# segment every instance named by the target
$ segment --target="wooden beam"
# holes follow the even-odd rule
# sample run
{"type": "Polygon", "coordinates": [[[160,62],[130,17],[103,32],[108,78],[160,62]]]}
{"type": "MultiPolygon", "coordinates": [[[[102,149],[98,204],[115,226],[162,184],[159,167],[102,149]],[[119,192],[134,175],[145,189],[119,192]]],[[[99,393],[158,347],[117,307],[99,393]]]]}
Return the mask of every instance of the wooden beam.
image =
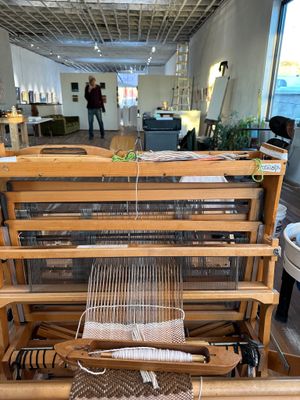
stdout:
{"type": "MultiPolygon", "coordinates": [[[[132,182],[95,182],[61,181],[53,181],[49,180],[45,181],[31,180],[13,180],[8,182],[10,190],[14,191],[65,191],[69,190],[73,191],[80,190],[131,190],[135,189],[136,184],[132,182]]],[[[259,188],[259,183],[251,182],[226,182],[214,183],[204,182],[206,183],[198,182],[179,182],[175,183],[165,182],[143,182],[139,183],[139,188],[144,190],[163,189],[179,189],[183,190],[190,189],[218,189],[229,188],[233,189],[248,188],[259,188]]]]}
{"type": "MultiPolygon", "coordinates": [[[[207,309],[209,310],[190,311],[185,309],[184,305],[185,317],[185,322],[213,321],[229,320],[232,321],[240,321],[244,319],[244,314],[234,310],[226,310],[218,311],[207,309]]],[[[83,312],[71,311],[50,311],[46,310],[41,312],[35,311],[25,314],[25,320],[28,322],[40,322],[38,321],[49,322],[74,322],[78,323],[79,319],[83,312]]]]}
{"type": "Polygon", "coordinates": [[[15,259],[38,259],[59,258],[63,259],[70,258],[84,258],[107,257],[124,257],[171,256],[175,257],[188,256],[194,257],[207,256],[241,256],[245,257],[254,255],[257,257],[273,257],[279,247],[274,247],[264,244],[244,244],[226,245],[216,246],[169,246],[165,245],[161,246],[149,245],[130,245],[123,247],[114,246],[104,247],[106,245],[77,247],[35,247],[4,246],[0,247],[0,260],[15,259]]]}
{"type": "MultiPolygon", "coordinates": [[[[209,301],[218,302],[231,301],[254,300],[266,304],[278,304],[278,293],[274,290],[267,289],[262,283],[250,282],[240,282],[238,285],[238,290],[207,290],[203,291],[191,290],[187,290],[183,292],[183,300],[187,302],[198,301],[209,301]]],[[[79,292],[72,291],[72,285],[68,285],[69,292],[31,292],[29,286],[23,285],[16,286],[9,286],[3,287],[0,293],[0,308],[10,304],[32,304],[63,303],[86,302],[87,291],[79,292]]]]}
{"type": "Polygon", "coordinates": [[[221,221],[202,221],[180,220],[159,220],[155,219],[143,220],[110,219],[88,220],[84,219],[74,220],[52,219],[47,220],[41,219],[35,219],[33,220],[8,220],[5,222],[13,231],[68,231],[111,231],[182,231],[237,232],[247,232],[256,231],[261,223],[252,221],[231,221],[226,224],[221,221]]]}
{"type": "MultiPolygon", "coordinates": [[[[235,400],[273,400],[295,400],[300,398],[300,378],[250,379],[202,378],[201,400],[214,400],[218,399],[235,400]]],[[[38,381],[9,381],[0,383],[0,400],[30,400],[34,399],[45,400],[68,400],[69,398],[72,380],[66,380],[38,381]]],[[[200,379],[192,379],[194,399],[199,399],[200,379]]]]}
{"type": "MultiPolygon", "coordinates": [[[[17,156],[16,162],[4,162],[0,160],[0,177],[6,178],[19,177],[36,177],[40,178],[51,177],[123,177],[170,176],[210,176],[213,170],[214,175],[225,176],[250,176],[257,171],[257,165],[254,160],[230,161],[189,161],[169,162],[129,162],[125,163],[121,162],[113,162],[109,159],[104,159],[98,156],[83,156],[79,155],[75,156],[38,156],[17,156]]],[[[276,160],[276,164],[280,165],[277,171],[266,171],[264,174],[265,180],[268,175],[284,175],[286,166],[286,162],[281,160],[276,160]]],[[[263,160],[264,165],[269,164],[274,165],[274,160],[263,160]]]]}
{"type": "Polygon", "coordinates": [[[232,188],[212,189],[192,189],[187,190],[177,189],[157,189],[149,190],[139,189],[137,193],[134,187],[130,190],[96,190],[82,191],[36,191],[6,192],[6,198],[8,202],[18,203],[29,202],[44,203],[55,202],[59,203],[66,202],[105,202],[134,201],[138,198],[139,201],[153,201],[158,200],[162,201],[171,200],[210,200],[249,199],[258,199],[263,192],[263,189],[257,188],[241,188],[237,191],[233,192],[232,188]]]}

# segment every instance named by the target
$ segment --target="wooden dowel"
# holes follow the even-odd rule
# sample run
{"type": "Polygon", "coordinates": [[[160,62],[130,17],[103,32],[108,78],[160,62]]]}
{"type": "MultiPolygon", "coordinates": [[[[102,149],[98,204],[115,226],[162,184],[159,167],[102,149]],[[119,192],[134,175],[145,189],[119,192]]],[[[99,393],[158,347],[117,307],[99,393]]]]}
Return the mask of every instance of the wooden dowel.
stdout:
{"type": "MultiPolygon", "coordinates": [[[[208,400],[223,399],[230,400],[247,399],[245,400],[259,399],[264,400],[299,399],[300,393],[300,380],[299,378],[249,379],[217,379],[203,378],[201,400],[208,400]]],[[[71,386],[71,380],[65,380],[61,381],[30,381],[0,382],[0,400],[30,400],[34,399],[45,400],[68,400],[71,386]]],[[[199,398],[200,379],[192,379],[193,386],[194,398],[196,400],[199,398]]]]}

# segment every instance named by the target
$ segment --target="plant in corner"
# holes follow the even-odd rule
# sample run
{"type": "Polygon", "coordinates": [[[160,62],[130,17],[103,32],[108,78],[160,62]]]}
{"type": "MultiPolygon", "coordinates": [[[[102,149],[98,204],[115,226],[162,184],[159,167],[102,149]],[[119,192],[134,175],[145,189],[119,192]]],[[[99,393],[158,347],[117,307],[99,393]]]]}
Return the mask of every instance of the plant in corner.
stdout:
{"type": "Polygon", "coordinates": [[[216,150],[229,150],[233,151],[237,150],[241,150],[249,147],[251,135],[251,131],[246,129],[253,127],[253,124],[257,122],[255,117],[250,117],[243,119],[236,119],[236,113],[232,113],[227,122],[224,123],[220,122],[217,124],[214,132],[210,142],[210,148],[216,150]]]}

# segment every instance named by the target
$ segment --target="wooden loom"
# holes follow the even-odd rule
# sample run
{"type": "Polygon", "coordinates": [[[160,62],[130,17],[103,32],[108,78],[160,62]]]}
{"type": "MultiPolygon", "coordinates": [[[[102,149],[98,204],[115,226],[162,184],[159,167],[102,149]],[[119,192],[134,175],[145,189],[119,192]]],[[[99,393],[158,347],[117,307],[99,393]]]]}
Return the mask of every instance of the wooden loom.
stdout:
{"type": "MultiPolygon", "coordinates": [[[[13,353],[24,347],[53,346],[58,340],[50,337],[37,341],[36,334],[41,321],[55,325],[58,330],[72,331],[86,300],[86,285],[76,283],[58,292],[56,285],[43,285],[33,291],[25,279],[25,260],[72,259],[89,259],[97,257],[205,257],[246,257],[246,264],[243,276],[235,288],[219,290],[201,290],[187,284],[183,294],[187,328],[191,333],[189,342],[193,343],[216,336],[223,340],[224,329],[221,334],[208,327],[222,327],[222,321],[233,321],[238,328],[239,335],[243,333],[261,342],[268,354],[272,310],[278,301],[278,294],[273,288],[275,262],[279,251],[277,240],[272,239],[275,218],[286,162],[275,159],[265,159],[260,152],[251,152],[248,159],[231,161],[194,161],[158,163],[146,162],[116,163],[111,162],[112,153],[106,150],[87,146],[48,146],[28,148],[17,153],[1,151],[1,157],[18,157],[14,159],[0,159],[0,174],[7,213],[4,218],[1,230],[1,249],[2,269],[0,277],[0,352],[3,380],[13,378],[10,360],[13,353]],[[92,212],[87,215],[79,215],[75,213],[32,216],[28,219],[18,219],[17,211],[21,204],[40,203],[69,203],[136,202],[136,179],[137,172],[140,178],[153,177],[204,176],[217,175],[233,177],[250,176],[258,170],[253,158],[260,158],[267,168],[262,184],[247,182],[233,182],[223,184],[163,182],[141,182],[138,186],[138,202],[173,201],[245,201],[248,205],[247,210],[235,208],[234,212],[209,210],[178,220],[172,213],[168,217],[138,218],[121,216],[101,218],[92,212]],[[20,235],[25,232],[94,232],[116,231],[121,232],[199,232],[206,239],[222,232],[230,232],[229,239],[240,233],[248,239],[243,243],[237,243],[233,240],[221,241],[207,240],[202,243],[176,244],[131,243],[127,246],[111,246],[75,245],[69,242],[63,246],[20,245],[20,235]],[[5,311],[12,307],[14,314],[14,335],[10,335],[5,311]],[[110,177],[131,177],[129,182],[106,182],[110,177]],[[229,309],[222,305],[224,301],[237,304],[229,309]],[[70,178],[81,178],[81,181],[70,181],[70,178]],[[259,304],[259,323],[256,317],[259,304]],[[254,333],[258,324],[258,336],[254,333]],[[271,171],[275,163],[276,172],[271,171]],[[210,337],[204,337],[209,330],[210,337]]],[[[28,398],[30,392],[44,383],[47,388],[52,388],[48,395],[44,392],[39,398],[67,398],[68,383],[43,382],[27,381],[33,378],[33,370],[23,372],[24,384],[2,383],[0,387],[0,399],[28,398]]],[[[300,381],[296,379],[285,385],[286,380],[278,379],[272,381],[272,388],[264,378],[266,390],[262,392],[256,378],[252,388],[250,379],[247,384],[249,398],[271,398],[275,393],[282,398],[291,398],[290,386],[295,397],[300,395],[300,381]]],[[[209,388],[217,385],[225,391],[226,383],[221,380],[210,381],[204,379],[203,398],[213,398],[209,388]]],[[[66,375],[58,363],[51,360],[41,371],[51,370],[55,377],[66,375]]],[[[238,394],[244,384],[238,380],[230,380],[231,394],[227,398],[236,398],[233,387],[238,394]]],[[[258,374],[264,377],[268,374],[266,361],[258,374]]],[[[197,390],[197,379],[192,382],[197,390]]],[[[226,341],[234,340],[226,336],[226,341]]]]}

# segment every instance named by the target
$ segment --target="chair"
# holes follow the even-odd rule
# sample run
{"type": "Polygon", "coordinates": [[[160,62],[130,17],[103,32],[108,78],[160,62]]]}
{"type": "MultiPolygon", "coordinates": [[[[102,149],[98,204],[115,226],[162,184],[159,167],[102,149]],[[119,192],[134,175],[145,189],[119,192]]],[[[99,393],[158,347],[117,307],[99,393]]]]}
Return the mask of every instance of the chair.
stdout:
{"type": "Polygon", "coordinates": [[[180,150],[183,151],[185,150],[192,151],[197,149],[196,134],[195,128],[192,128],[194,129],[188,131],[187,133],[182,139],[180,143],[180,150]]]}
{"type": "Polygon", "coordinates": [[[135,142],[136,138],[135,135],[114,135],[110,143],[110,150],[115,151],[115,152],[120,150],[125,151],[134,150],[135,146],[135,142]]]}

